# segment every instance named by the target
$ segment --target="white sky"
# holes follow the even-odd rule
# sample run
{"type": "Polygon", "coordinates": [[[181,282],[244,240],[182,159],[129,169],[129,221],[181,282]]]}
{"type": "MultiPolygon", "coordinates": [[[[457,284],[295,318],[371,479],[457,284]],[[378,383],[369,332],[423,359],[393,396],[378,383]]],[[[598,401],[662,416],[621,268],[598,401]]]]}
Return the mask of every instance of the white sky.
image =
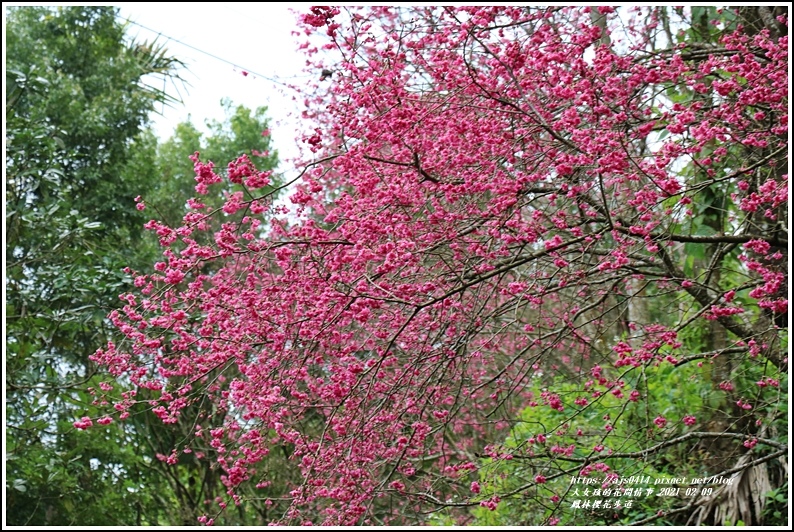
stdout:
{"type": "MultiPolygon", "coordinates": [[[[186,63],[187,67],[181,75],[190,85],[178,88],[184,104],[161,108],[162,114],[152,116],[155,132],[163,139],[171,135],[175,126],[189,118],[200,130],[205,131],[204,124],[207,119],[223,120],[224,115],[220,104],[221,98],[230,97],[234,105],[242,104],[251,109],[264,105],[268,107],[273,141],[282,161],[295,156],[296,119],[289,117],[299,111],[290,91],[278,83],[299,83],[310,78],[303,70],[306,58],[297,51],[298,37],[291,33],[297,30],[296,16],[290,9],[305,13],[311,4],[285,3],[193,3],[189,4],[128,2],[112,4],[119,7],[121,17],[131,20],[127,34],[139,41],[150,41],[155,39],[166,46],[170,54],[186,63]]],[[[176,87],[166,87],[170,94],[177,95],[176,87]]]]}

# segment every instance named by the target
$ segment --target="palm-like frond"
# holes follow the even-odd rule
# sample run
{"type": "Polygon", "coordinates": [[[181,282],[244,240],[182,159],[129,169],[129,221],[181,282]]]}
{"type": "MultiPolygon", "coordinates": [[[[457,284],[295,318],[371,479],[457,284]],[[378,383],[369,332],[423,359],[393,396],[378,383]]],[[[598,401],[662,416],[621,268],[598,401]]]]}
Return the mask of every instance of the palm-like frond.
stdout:
{"type": "Polygon", "coordinates": [[[164,44],[155,40],[151,41],[133,42],[130,47],[142,73],[142,85],[150,96],[155,100],[170,105],[182,102],[180,87],[184,88],[187,84],[186,80],[180,76],[179,70],[186,67],[184,62],[171,55],[164,44]],[[160,80],[164,88],[158,88],[153,81],[149,82],[148,80],[160,80]],[[176,95],[166,88],[169,81],[176,95]]]}

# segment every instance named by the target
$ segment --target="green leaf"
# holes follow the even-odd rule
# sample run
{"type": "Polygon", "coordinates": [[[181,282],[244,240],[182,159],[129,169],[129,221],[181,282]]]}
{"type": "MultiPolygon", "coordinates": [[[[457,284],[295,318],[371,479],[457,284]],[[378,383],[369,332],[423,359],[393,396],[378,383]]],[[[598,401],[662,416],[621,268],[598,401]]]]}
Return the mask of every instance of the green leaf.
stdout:
{"type": "Polygon", "coordinates": [[[23,493],[27,492],[27,490],[26,481],[22,479],[14,479],[13,484],[13,488],[18,491],[23,493]]]}

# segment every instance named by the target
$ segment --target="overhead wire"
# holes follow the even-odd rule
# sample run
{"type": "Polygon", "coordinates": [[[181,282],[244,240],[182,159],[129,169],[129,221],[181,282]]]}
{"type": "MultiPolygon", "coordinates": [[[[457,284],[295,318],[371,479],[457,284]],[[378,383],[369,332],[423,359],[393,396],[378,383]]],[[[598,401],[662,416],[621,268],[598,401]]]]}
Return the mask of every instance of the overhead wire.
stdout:
{"type": "MultiPolygon", "coordinates": [[[[249,74],[254,76],[288,88],[292,88],[286,83],[278,79],[260,73],[223,58],[192,45],[153,29],[143,25],[128,18],[121,17],[128,23],[139,27],[145,30],[198,52],[240,70],[247,75],[249,74]]],[[[284,79],[297,79],[301,77],[309,77],[307,76],[294,76],[289,78],[281,78],[284,79]]]]}

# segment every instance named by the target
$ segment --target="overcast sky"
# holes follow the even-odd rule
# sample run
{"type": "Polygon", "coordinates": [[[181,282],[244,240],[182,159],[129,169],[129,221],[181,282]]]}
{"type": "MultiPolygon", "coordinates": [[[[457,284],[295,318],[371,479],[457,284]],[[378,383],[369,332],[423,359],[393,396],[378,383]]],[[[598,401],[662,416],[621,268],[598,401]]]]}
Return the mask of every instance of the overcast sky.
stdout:
{"type": "MultiPolygon", "coordinates": [[[[189,118],[202,130],[206,119],[222,119],[224,115],[220,104],[221,98],[230,97],[235,105],[242,104],[252,109],[266,104],[272,121],[273,140],[282,160],[294,155],[295,121],[288,117],[298,109],[281,83],[301,82],[309,77],[301,71],[306,59],[297,52],[297,37],[291,34],[296,30],[296,15],[289,10],[305,11],[311,4],[281,3],[142,3],[115,3],[120,9],[120,15],[130,20],[129,35],[140,41],[155,39],[166,45],[169,53],[188,64],[182,75],[190,85],[177,88],[185,104],[162,108],[162,116],[153,116],[155,131],[162,139],[170,136],[176,124],[189,118]]],[[[171,94],[177,94],[175,87],[167,87],[171,94]]]]}

